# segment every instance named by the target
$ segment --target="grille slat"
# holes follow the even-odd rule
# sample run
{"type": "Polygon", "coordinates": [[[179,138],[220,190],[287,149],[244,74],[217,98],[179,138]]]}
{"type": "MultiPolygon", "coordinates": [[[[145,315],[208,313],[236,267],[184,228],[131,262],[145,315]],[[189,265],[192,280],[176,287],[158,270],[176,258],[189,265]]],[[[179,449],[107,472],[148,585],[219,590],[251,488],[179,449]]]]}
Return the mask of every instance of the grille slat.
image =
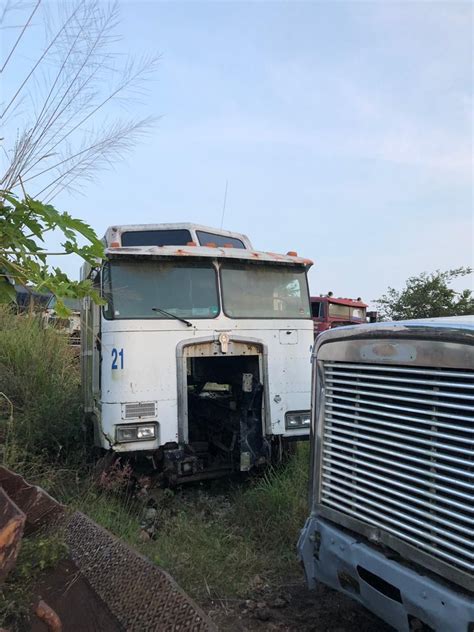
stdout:
{"type": "Polygon", "coordinates": [[[474,371],[341,362],[323,362],[325,397],[321,463],[320,502],[357,520],[378,528],[460,569],[474,570],[474,392],[474,371]]]}
{"type": "Polygon", "coordinates": [[[125,403],[123,406],[123,419],[133,419],[145,417],[156,417],[156,402],[134,402],[132,403],[125,403]]]}
{"type": "MultiPolygon", "coordinates": [[[[389,503],[395,507],[400,508],[416,515],[432,520],[437,524],[446,526],[452,528],[451,532],[439,528],[432,525],[431,529],[444,534],[449,538],[464,544],[468,547],[474,549],[474,543],[468,539],[464,538],[458,534],[472,535],[472,529],[461,525],[436,514],[431,513],[419,508],[398,500],[400,498],[406,499],[406,494],[401,493],[389,488],[378,486],[378,491],[373,491],[374,484],[366,481],[362,478],[351,474],[352,485],[347,491],[348,498],[359,498],[355,492],[358,484],[362,483],[370,489],[364,489],[364,493],[373,498],[389,503]],[[384,491],[385,495],[379,492],[384,491]],[[390,498],[393,496],[397,498],[390,498]]],[[[329,469],[326,479],[325,485],[331,487],[331,482],[335,489],[340,489],[337,485],[348,486],[348,482],[333,474],[329,469]]],[[[427,502],[422,505],[431,509],[431,504],[427,502]]],[[[418,504],[418,500],[413,500],[414,504],[418,504]]],[[[472,519],[465,517],[470,523],[472,519]]],[[[425,524],[418,521],[416,522],[419,524],[425,524]]]]}
{"type": "MultiPolygon", "coordinates": [[[[383,439],[368,437],[374,442],[398,448],[398,451],[389,450],[372,443],[359,441],[360,434],[358,435],[356,445],[382,454],[386,454],[400,458],[402,446],[392,442],[388,442],[383,439]]],[[[403,459],[411,462],[416,463],[428,468],[432,468],[436,467],[437,470],[442,470],[462,477],[466,473],[462,470],[445,464],[438,463],[415,456],[403,454],[403,459]]],[[[354,440],[352,439],[353,433],[345,430],[337,429],[337,434],[330,434],[329,439],[333,445],[335,441],[345,443],[350,445],[354,445],[354,440]],[[350,438],[344,438],[339,435],[346,435],[350,438]]],[[[466,484],[466,488],[471,488],[471,484],[466,484]]],[[[435,454],[428,451],[424,454],[435,454]]],[[[331,430],[336,430],[332,426],[331,430]]],[[[457,482],[456,478],[452,480],[457,482]]]]}
{"type": "MultiPolygon", "coordinates": [[[[333,458],[325,458],[323,468],[329,472],[338,472],[341,468],[352,471],[351,478],[355,479],[355,475],[362,474],[365,478],[367,485],[372,486],[377,485],[377,489],[386,489],[379,483],[388,483],[389,487],[387,490],[406,499],[406,490],[413,494],[413,485],[409,485],[400,481],[385,477],[357,466],[354,462],[349,463],[345,463],[333,458]],[[393,488],[398,488],[405,491],[398,492],[393,488]],[[369,480],[373,478],[376,483],[369,480]]],[[[465,521],[471,525],[474,518],[474,507],[457,501],[449,500],[448,506],[461,510],[458,512],[449,510],[447,507],[437,506],[437,512],[465,521]],[[460,512],[464,512],[473,516],[464,515],[460,512]]],[[[422,506],[432,508],[432,504],[430,500],[438,501],[439,499],[436,493],[427,489],[419,489],[418,493],[423,495],[427,501],[413,495],[413,502],[422,506]]],[[[429,482],[407,476],[405,477],[413,483],[418,483],[423,486],[429,487],[429,482]]],[[[438,485],[437,491],[445,491],[450,492],[449,488],[444,488],[438,485]]],[[[380,471],[391,472],[386,468],[379,468],[380,471]]],[[[471,533],[472,529],[467,529],[471,533]]]]}
{"type": "MultiPolygon", "coordinates": [[[[381,469],[380,463],[390,465],[392,469],[388,470],[393,474],[395,467],[412,473],[427,476],[427,471],[421,468],[398,462],[388,458],[372,454],[358,449],[356,455],[366,458],[366,461],[361,461],[367,468],[372,461],[375,467],[381,469]]],[[[454,486],[459,484],[458,479],[453,478],[436,472],[429,472],[429,479],[433,480],[433,487],[436,486],[435,480],[440,480],[446,483],[453,484],[453,489],[449,488],[449,493],[455,496],[471,500],[471,493],[472,485],[461,483],[460,487],[466,487],[470,492],[465,492],[457,491],[454,486]]],[[[335,444],[336,452],[339,456],[341,452],[345,452],[351,455],[350,459],[357,463],[357,459],[353,457],[354,453],[353,448],[335,444]]],[[[327,445],[324,453],[331,453],[327,445]]],[[[397,476],[403,476],[397,469],[397,476]]],[[[329,443],[329,448],[332,446],[329,443]]]]}
{"type": "MultiPolygon", "coordinates": [[[[354,369],[358,371],[382,372],[387,373],[400,373],[400,367],[384,365],[360,364],[337,362],[337,369],[354,369]]],[[[459,379],[465,379],[472,380],[473,376],[472,373],[466,371],[450,370],[452,369],[446,370],[435,368],[432,369],[424,367],[421,371],[423,376],[431,375],[437,377],[447,377],[459,379]]],[[[420,368],[403,367],[403,373],[419,375],[420,373],[420,368]]],[[[328,364],[327,372],[331,372],[331,366],[328,364]]]]}
{"type": "MultiPolygon", "coordinates": [[[[425,404],[433,407],[433,401],[429,399],[425,399],[412,397],[405,397],[399,394],[387,393],[383,394],[384,399],[406,402],[417,404],[425,404]]],[[[465,405],[457,403],[445,402],[436,402],[436,406],[446,408],[464,411],[472,411],[472,405],[465,405]]],[[[337,388],[337,392],[349,393],[357,395],[370,396],[374,393],[356,389],[337,388]]],[[[445,414],[449,415],[449,411],[445,414]]]]}
{"type": "MultiPolygon", "coordinates": [[[[430,540],[444,548],[459,554],[462,556],[466,554],[466,549],[472,553],[472,547],[467,539],[453,536],[453,534],[431,523],[430,528],[430,540]],[[456,540],[465,546],[463,547],[457,545],[451,540],[456,540]],[[446,536],[440,539],[440,535],[446,536]]],[[[343,492],[340,485],[331,485],[330,482],[326,482],[323,487],[331,498],[340,500],[350,506],[354,505],[359,507],[357,501],[361,501],[363,504],[359,506],[370,513],[368,507],[378,509],[381,504],[371,498],[367,498],[367,491],[364,489],[364,496],[353,492],[343,492]]],[[[404,528],[413,533],[424,534],[420,529],[425,527],[426,521],[418,519],[412,512],[404,516],[406,521],[403,525],[404,528]]],[[[399,513],[396,508],[391,506],[387,508],[386,521],[400,527],[399,513]]],[[[374,515],[378,515],[377,511],[374,515]]]]}
{"type": "MultiPolygon", "coordinates": [[[[459,384],[455,382],[433,380],[413,379],[410,383],[415,386],[422,385],[422,386],[427,385],[431,387],[436,386],[451,387],[458,388],[459,384]]],[[[404,384],[404,391],[406,384],[406,377],[400,378],[389,376],[385,376],[369,373],[364,373],[364,380],[380,380],[385,383],[390,382],[400,383],[404,384]]],[[[345,372],[341,371],[334,374],[330,369],[326,376],[336,375],[339,377],[353,377],[353,373],[345,372]]],[[[474,389],[474,384],[465,384],[462,388],[469,389],[474,389]]],[[[451,394],[440,391],[440,394],[444,394],[447,396],[452,396],[451,394]]],[[[470,396],[462,396],[466,398],[470,396]]]]}
{"type": "MultiPolygon", "coordinates": [[[[421,389],[408,387],[401,384],[398,386],[389,385],[377,383],[371,383],[371,388],[393,391],[402,391],[408,393],[421,394],[423,395],[432,394],[437,397],[446,397],[464,400],[473,401],[474,397],[472,394],[464,394],[443,390],[444,391],[439,390],[431,392],[427,389],[421,389]]],[[[328,379],[328,384],[341,384],[351,386],[357,386],[359,382],[348,380],[341,380],[336,378],[328,379]]],[[[437,402],[434,399],[431,404],[436,406],[437,402]]],[[[441,401],[438,405],[444,405],[441,401]]]]}
{"type": "MultiPolygon", "coordinates": [[[[370,514],[377,516],[377,512],[366,511],[364,514],[354,510],[350,512],[356,517],[367,523],[368,521],[375,526],[380,527],[398,537],[433,554],[435,557],[439,557],[456,563],[457,561],[451,554],[437,548],[430,544],[426,544],[422,538],[418,539],[400,529],[397,529],[378,520],[376,518],[370,517],[370,514]]],[[[464,561],[460,561],[459,566],[471,571],[474,571],[474,565],[464,561]]],[[[335,509],[342,510],[338,503],[328,499],[327,504],[334,507],[335,509]]]]}
{"type": "MultiPolygon", "coordinates": [[[[378,414],[388,416],[397,419],[403,419],[409,421],[414,421],[417,423],[425,423],[435,424],[439,427],[472,433],[472,428],[470,424],[471,418],[465,415],[457,415],[450,411],[437,411],[437,417],[447,417],[450,419],[470,422],[462,427],[460,424],[452,424],[432,419],[424,420],[420,417],[416,417],[381,411],[379,409],[378,414]]],[[[419,408],[400,406],[379,402],[376,407],[392,410],[400,410],[404,412],[414,412],[420,414],[423,412],[419,408]]],[[[344,396],[338,390],[336,399],[357,404],[358,410],[362,410],[359,404],[366,404],[373,405],[373,401],[364,399],[344,396]]],[[[431,411],[425,411],[425,415],[431,415],[431,411]]],[[[328,396],[330,396],[331,390],[327,389],[328,396]]]]}
{"type": "MultiPolygon", "coordinates": [[[[407,437],[402,433],[394,432],[384,429],[387,427],[404,429],[401,424],[391,424],[385,421],[375,420],[369,417],[358,415],[356,416],[340,411],[337,406],[330,406],[331,418],[328,411],[327,419],[332,420],[333,416],[343,417],[346,421],[338,419],[336,423],[340,426],[351,428],[356,431],[358,437],[375,439],[359,433],[362,430],[370,433],[373,429],[369,426],[365,425],[359,422],[375,423],[382,428],[377,429],[378,434],[389,437],[398,438],[403,440],[407,437]]],[[[454,442],[458,442],[455,436],[442,433],[437,433],[436,430],[430,431],[412,428],[412,433],[421,433],[431,438],[425,438],[414,435],[410,437],[410,442],[417,443],[436,448],[439,444],[439,439],[447,439],[454,442]]],[[[471,456],[472,452],[469,448],[464,448],[446,443],[443,449],[455,451],[460,454],[471,456]]],[[[471,463],[470,459],[464,460],[444,454],[437,453],[437,458],[442,458],[451,462],[464,464],[468,467],[471,463]]],[[[432,454],[431,450],[421,450],[408,446],[404,448],[424,454],[432,454]]],[[[472,446],[472,441],[465,439],[460,442],[472,446]]],[[[384,442],[389,445],[398,445],[393,442],[384,442]]]]}

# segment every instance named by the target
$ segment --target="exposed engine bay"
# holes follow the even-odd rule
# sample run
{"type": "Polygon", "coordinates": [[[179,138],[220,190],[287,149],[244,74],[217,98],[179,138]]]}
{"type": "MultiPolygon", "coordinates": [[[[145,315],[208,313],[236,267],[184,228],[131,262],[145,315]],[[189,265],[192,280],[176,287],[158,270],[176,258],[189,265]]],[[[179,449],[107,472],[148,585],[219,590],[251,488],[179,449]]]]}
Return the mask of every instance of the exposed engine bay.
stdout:
{"type": "Polygon", "coordinates": [[[221,355],[219,356],[188,357],[186,361],[187,375],[187,398],[188,442],[186,446],[184,458],[180,458],[175,461],[175,467],[178,479],[209,478],[234,472],[246,472],[259,465],[267,462],[270,455],[270,447],[263,435],[263,385],[260,378],[260,355],[221,355]]]}

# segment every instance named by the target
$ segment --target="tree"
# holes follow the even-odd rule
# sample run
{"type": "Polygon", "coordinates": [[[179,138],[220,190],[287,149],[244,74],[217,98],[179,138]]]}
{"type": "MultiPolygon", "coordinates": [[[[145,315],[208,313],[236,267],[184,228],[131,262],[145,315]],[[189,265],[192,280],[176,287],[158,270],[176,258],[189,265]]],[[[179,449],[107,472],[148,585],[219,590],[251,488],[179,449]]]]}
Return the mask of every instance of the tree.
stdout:
{"type": "Polygon", "coordinates": [[[80,297],[87,294],[100,301],[88,282],[71,281],[60,269],[48,265],[48,255],[76,254],[92,264],[103,255],[103,247],[92,228],[82,221],[56,210],[49,202],[63,190],[78,191],[78,184],[95,178],[101,168],[107,167],[123,156],[152,125],[153,118],[117,118],[117,105],[136,105],[136,97],[143,94],[144,82],[156,68],[157,56],[134,60],[115,49],[118,7],[97,1],[75,0],[71,3],[19,2],[6,1],[0,9],[0,25],[4,56],[0,57],[2,88],[0,107],[1,143],[0,164],[0,303],[14,299],[13,283],[33,285],[35,290],[52,292],[59,298],[56,311],[66,313],[61,297],[80,297]],[[44,235],[58,230],[64,237],[61,253],[51,253],[45,248],[44,235]],[[27,195],[26,190],[33,191],[33,196],[27,195]],[[88,245],[79,245],[84,238],[88,245]],[[29,50],[24,50],[27,39],[29,50]]]}
{"type": "Polygon", "coordinates": [[[454,279],[472,274],[472,267],[461,267],[456,269],[445,271],[438,270],[432,273],[424,272],[417,276],[411,277],[407,280],[405,288],[399,292],[390,286],[387,292],[376,302],[383,320],[397,320],[474,314],[474,298],[471,290],[467,289],[458,292],[448,286],[454,279]]]}
{"type": "Polygon", "coordinates": [[[74,219],[67,213],[60,213],[51,205],[44,204],[25,195],[25,199],[21,201],[11,193],[0,190],[0,303],[16,301],[16,294],[13,284],[27,285],[31,283],[38,292],[50,291],[57,296],[56,313],[66,316],[69,312],[61,298],[69,297],[78,298],[88,295],[100,304],[100,296],[93,290],[90,280],[73,281],[57,267],[52,269],[47,265],[47,256],[51,254],[76,254],[93,266],[103,255],[103,246],[90,226],[78,219],[74,219]],[[59,253],[47,253],[43,246],[45,234],[54,230],[61,231],[65,239],[62,245],[63,251],[59,253]],[[81,246],[78,242],[78,236],[87,239],[87,245],[81,246]]]}

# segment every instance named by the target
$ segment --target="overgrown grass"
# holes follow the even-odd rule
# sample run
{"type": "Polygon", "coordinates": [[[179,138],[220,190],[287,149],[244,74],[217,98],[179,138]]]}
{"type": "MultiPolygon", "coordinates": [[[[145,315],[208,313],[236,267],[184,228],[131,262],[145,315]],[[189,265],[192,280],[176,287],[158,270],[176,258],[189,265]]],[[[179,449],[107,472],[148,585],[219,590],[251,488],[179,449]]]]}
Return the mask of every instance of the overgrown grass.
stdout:
{"type": "Polygon", "coordinates": [[[186,591],[199,600],[214,598],[245,598],[254,592],[256,582],[277,585],[287,583],[302,573],[296,559],[296,544],[299,532],[307,516],[308,444],[302,443],[285,466],[267,472],[260,478],[238,484],[222,481],[184,488],[178,491],[163,490],[157,503],[153,539],[148,539],[144,530],[144,517],[150,504],[149,499],[129,495],[126,491],[113,493],[97,486],[87,474],[78,475],[74,470],[39,471],[36,479],[60,501],[87,514],[94,520],[168,571],[186,591]]]}
{"type": "Polygon", "coordinates": [[[13,420],[5,430],[7,434],[5,461],[13,465],[23,461],[40,458],[51,460],[64,459],[73,460],[83,446],[80,411],[80,380],[78,362],[66,340],[54,330],[44,328],[39,316],[22,315],[18,316],[5,307],[0,306],[0,390],[6,397],[0,397],[0,410],[4,419],[9,417],[9,404],[6,398],[13,404],[13,420]]]}
{"type": "Polygon", "coordinates": [[[272,584],[284,583],[301,574],[296,558],[296,541],[307,514],[308,444],[300,444],[296,453],[283,468],[268,471],[262,478],[232,487],[221,482],[213,487],[208,483],[198,487],[186,488],[175,493],[166,491],[157,507],[155,538],[143,541],[142,519],[146,509],[146,501],[116,496],[92,487],[74,499],[73,504],[89,515],[96,521],[139,550],[172,574],[181,586],[197,599],[245,597],[254,592],[256,580],[272,584]]]}
{"type": "Polygon", "coordinates": [[[171,507],[162,517],[165,523],[157,535],[157,539],[147,545],[155,560],[170,571],[185,588],[197,598],[216,597],[245,597],[253,592],[257,576],[264,582],[283,583],[301,572],[296,559],[296,541],[307,514],[307,491],[308,445],[299,445],[296,453],[286,465],[280,469],[270,471],[252,484],[240,486],[225,497],[202,492],[194,499],[189,500],[184,491],[184,502],[177,496],[175,503],[180,507],[174,515],[171,507]]]}

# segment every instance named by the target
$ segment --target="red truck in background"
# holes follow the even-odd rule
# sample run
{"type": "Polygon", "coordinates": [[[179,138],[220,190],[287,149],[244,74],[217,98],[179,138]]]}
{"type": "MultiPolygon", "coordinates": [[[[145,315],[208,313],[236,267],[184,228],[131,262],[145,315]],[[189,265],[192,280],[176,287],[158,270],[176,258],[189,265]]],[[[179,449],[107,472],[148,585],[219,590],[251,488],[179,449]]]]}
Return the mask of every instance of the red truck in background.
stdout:
{"type": "Polygon", "coordinates": [[[364,303],[361,299],[339,298],[334,297],[331,292],[326,295],[315,296],[310,298],[314,327],[314,332],[315,336],[324,331],[337,326],[360,324],[376,321],[377,316],[377,312],[367,312],[368,305],[364,303]]]}

